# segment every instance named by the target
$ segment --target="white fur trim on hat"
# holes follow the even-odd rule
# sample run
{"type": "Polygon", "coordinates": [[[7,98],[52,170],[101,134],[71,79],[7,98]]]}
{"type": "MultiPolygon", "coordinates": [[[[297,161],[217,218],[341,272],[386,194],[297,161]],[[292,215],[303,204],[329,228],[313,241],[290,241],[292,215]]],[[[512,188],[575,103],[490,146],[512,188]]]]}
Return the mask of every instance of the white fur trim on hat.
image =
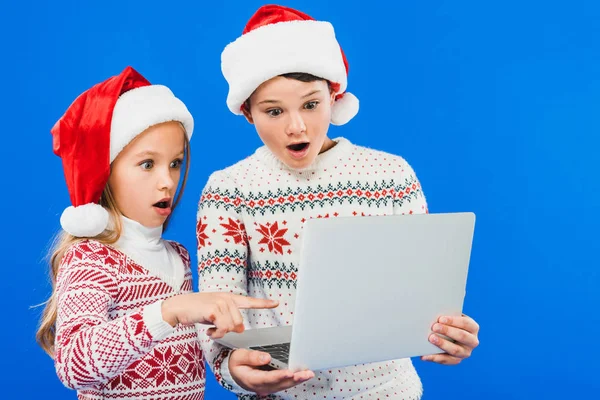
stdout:
{"type": "Polygon", "coordinates": [[[334,125],[343,125],[350,121],[358,112],[359,108],[359,100],[351,93],[345,92],[342,98],[335,101],[332,108],[331,123],[334,125]]]}
{"type": "Polygon", "coordinates": [[[150,127],[157,124],[170,121],[180,121],[184,126],[188,139],[191,139],[194,126],[193,118],[184,103],[173,95],[170,89],[162,85],[151,85],[136,88],[128,91],[120,96],[114,108],[111,122],[110,145],[110,161],[111,163],[127,144],[128,144],[138,135],[150,127]]]}
{"type": "Polygon", "coordinates": [[[235,114],[242,114],[241,106],[262,83],[276,76],[287,73],[299,72],[308,73],[340,85],[338,93],[343,93],[347,86],[347,75],[339,45],[336,39],[333,27],[329,22],[323,21],[305,20],[282,22],[262,26],[244,34],[235,41],[226,46],[221,57],[223,74],[229,85],[227,101],[228,108],[235,114]]]}
{"type": "Polygon", "coordinates": [[[90,203],[75,207],[69,205],[63,212],[60,218],[60,222],[63,229],[68,233],[76,237],[94,237],[100,234],[107,228],[109,220],[109,215],[107,210],[98,204],[90,203]]]}

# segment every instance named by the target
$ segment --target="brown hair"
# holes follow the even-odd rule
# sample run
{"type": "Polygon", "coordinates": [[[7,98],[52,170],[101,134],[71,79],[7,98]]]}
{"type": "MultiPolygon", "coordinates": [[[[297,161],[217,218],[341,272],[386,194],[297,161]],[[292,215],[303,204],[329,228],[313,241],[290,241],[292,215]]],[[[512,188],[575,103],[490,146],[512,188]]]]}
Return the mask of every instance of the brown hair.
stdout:
{"type": "MultiPolygon", "coordinates": [[[[92,238],[78,237],[73,236],[64,231],[59,232],[55,237],[53,243],[52,248],[49,253],[49,273],[52,286],[52,293],[48,300],[44,303],[45,307],[42,314],[38,330],[36,334],[36,339],[39,345],[50,357],[54,357],[55,334],[57,314],[57,305],[56,281],[62,259],[68,249],[74,244],[87,239],[92,239],[104,244],[113,244],[118,241],[122,231],[120,216],[122,214],[118,208],[110,189],[107,184],[99,202],[109,213],[111,219],[116,223],[112,230],[107,229],[102,233],[92,238]]],[[[191,152],[189,141],[184,129],[185,146],[184,144],[184,156],[185,168],[183,178],[174,202],[171,209],[174,211],[182,196],[187,181],[191,152]]],[[[166,229],[172,213],[166,220],[163,226],[163,231],[166,229]]]]}
{"type": "MultiPolygon", "coordinates": [[[[278,75],[290,79],[292,79],[303,82],[312,82],[321,80],[327,82],[330,92],[333,90],[331,82],[325,79],[308,73],[298,72],[292,72],[294,73],[289,73],[278,75]]],[[[250,95],[243,104],[243,108],[249,113],[251,106],[251,100],[252,95],[250,95]]]]}

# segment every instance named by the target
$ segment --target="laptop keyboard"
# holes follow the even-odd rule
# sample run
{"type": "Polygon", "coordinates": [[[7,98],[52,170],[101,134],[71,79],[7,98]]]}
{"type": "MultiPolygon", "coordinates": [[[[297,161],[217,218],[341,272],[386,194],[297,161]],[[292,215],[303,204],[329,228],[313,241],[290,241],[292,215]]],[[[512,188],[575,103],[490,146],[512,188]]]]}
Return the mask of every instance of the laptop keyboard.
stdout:
{"type": "Polygon", "coordinates": [[[286,364],[288,363],[289,355],[290,343],[283,343],[279,344],[259,346],[250,347],[250,349],[265,352],[270,354],[273,359],[276,359],[286,364]]]}

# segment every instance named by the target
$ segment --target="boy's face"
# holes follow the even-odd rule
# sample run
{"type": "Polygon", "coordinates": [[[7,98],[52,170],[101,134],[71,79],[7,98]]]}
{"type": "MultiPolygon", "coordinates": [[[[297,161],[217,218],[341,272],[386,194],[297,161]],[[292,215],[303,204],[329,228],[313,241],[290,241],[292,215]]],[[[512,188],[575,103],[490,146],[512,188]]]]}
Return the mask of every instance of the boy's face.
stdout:
{"type": "Polygon", "coordinates": [[[300,169],[308,167],[316,158],[318,154],[333,147],[334,143],[327,135],[331,117],[331,108],[335,98],[334,93],[330,93],[327,82],[323,80],[311,82],[303,82],[283,77],[275,77],[259,86],[250,98],[251,104],[250,111],[243,111],[249,122],[254,124],[262,141],[278,159],[291,168],[300,169]]]}
{"type": "Polygon", "coordinates": [[[163,224],[170,213],[176,191],[180,177],[185,143],[184,138],[185,134],[180,124],[176,122],[166,122],[151,127],[139,135],[121,151],[111,165],[111,174],[108,182],[118,208],[127,217],[147,227],[157,227],[163,224]]]}

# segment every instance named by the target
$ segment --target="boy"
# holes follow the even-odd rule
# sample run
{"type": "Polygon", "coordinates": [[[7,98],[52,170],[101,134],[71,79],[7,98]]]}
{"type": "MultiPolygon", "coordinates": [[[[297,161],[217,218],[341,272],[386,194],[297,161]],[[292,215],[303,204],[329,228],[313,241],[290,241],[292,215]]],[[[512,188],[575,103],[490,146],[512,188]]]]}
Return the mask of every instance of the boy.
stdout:
{"type": "MultiPolygon", "coordinates": [[[[419,182],[409,164],[401,157],[355,145],[344,138],[330,139],[327,134],[330,123],[343,126],[358,113],[358,99],[346,91],[348,63],[336,40],[332,26],[293,9],[272,5],[261,7],[250,20],[242,36],[226,47],[222,55],[222,70],[229,84],[228,106],[233,113],[242,114],[256,129],[264,145],[251,156],[230,167],[212,174],[200,200],[197,227],[200,291],[229,291],[233,293],[280,300],[278,309],[245,312],[244,318],[249,329],[292,324],[303,222],[311,218],[333,218],[341,216],[382,215],[427,212],[427,204],[419,182]]],[[[233,351],[206,338],[203,342],[204,353],[220,384],[244,398],[277,393],[269,398],[421,398],[422,384],[409,358],[316,372],[265,371],[259,368],[269,362],[268,354],[241,349],[233,351]]],[[[430,340],[447,353],[422,358],[445,364],[456,364],[468,356],[478,344],[478,326],[471,318],[464,317],[442,317],[431,329],[454,339],[455,343],[432,334],[430,340]]]]}

